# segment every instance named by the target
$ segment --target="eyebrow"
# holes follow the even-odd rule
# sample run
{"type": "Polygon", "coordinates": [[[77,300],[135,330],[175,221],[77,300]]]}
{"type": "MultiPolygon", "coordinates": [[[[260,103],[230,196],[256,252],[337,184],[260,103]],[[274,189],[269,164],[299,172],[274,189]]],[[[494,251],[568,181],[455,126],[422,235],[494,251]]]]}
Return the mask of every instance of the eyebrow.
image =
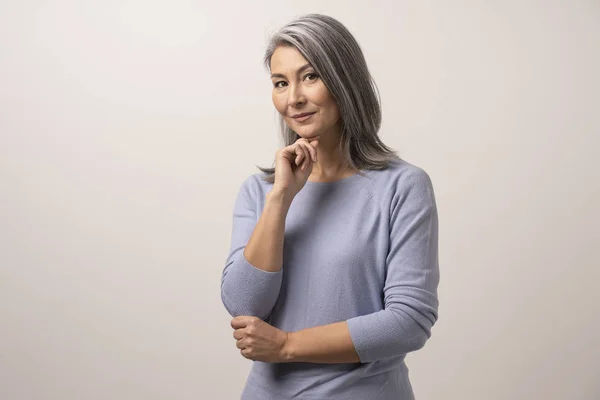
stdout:
{"type": "MultiPolygon", "coordinates": [[[[307,63],[299,68],[296,73],[299,74],[305,70],[312,67],[309,63],[307,63]]],[[[284,75],[279,73],[275,73],[271,75],[271,78],[277,78],[277,77],[286,79],[285,78],[287,77],[284,75]]]]}

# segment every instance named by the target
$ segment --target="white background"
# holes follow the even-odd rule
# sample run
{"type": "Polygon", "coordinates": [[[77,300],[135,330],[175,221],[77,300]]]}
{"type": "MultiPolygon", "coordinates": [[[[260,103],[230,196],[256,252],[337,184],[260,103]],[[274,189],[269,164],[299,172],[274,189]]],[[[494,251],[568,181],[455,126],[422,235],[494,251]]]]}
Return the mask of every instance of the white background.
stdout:
{"type": "Polygon", "coordinates": [[[406,358],[418,400],[600,399],[600,320],[599,269],[600,175],[597,157],[600,140],[600,3],[596,1],[213,1],[0,1],[0,397],[4,400],[68,400],[238,399],[251,363],[239,354],[220,295],[220,277],[229,245],[233,202],[242,181],[260,165],[270,167],[279,144],[270,92],[272,87],[261,61],[269,32],[307,12],[323,12],[342,21],[358,39],[381,93],[383,109],[382,139],[405,159],[425,169],[434,181],[440,217],[440,317],[425,348],[406,358]]]}

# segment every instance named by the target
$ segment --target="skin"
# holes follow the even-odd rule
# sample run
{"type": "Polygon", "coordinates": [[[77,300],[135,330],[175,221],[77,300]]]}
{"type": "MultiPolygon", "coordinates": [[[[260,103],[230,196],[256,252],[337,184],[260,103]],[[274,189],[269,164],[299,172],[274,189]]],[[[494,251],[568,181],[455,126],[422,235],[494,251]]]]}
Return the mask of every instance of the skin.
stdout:
{"type": "MultiPolygon", "coordinates": [[[[275,180],[272,191],[268,193],[264,210],[244,251],[244,255],[251,264],[266,271],[278,271],[282,264],[282,251],[285,217],[293,199],[308,181],[334,181],[351,175],[356,172],[343,168],[343,154],[339,145],[341,134],[341,122],[339,108],[328,89],[304,57],[294,47],[282,46],[276,49],[271,59],[271,80],[273,84],[272,98],[274,106],[284,119],[287,125],[301,137],[296,142],[277,151],[275,159],[275,180]],[[302,123],[291,116],[306,112],[315,112],[310,118],[302,123]]],[[[360,362],[352,342],[346,321],[301,330],[296,332],[285,332],[254,316],[238,316],[231,320],[236,346],[245,358],[258,361],[278,363],[283,362],[346,363],[360,362]]]]}
{"type": "MultiPolygon", "coordinates": [[[[301,156],[295,160],[296,164],[308,158],[312,153],[307,144],[318,140],[317,153],[313,160],[314,164],[310,170],[310,162],[306,167],[309,181],[334,181],[351,175],[356,172],[343,168],[343,154],[339,145],[341,134],[341,120],[339,108],[334,98],[315,70],[294,46],[280,46],[274,52],[271,59],[272,100],[276,109],[282,116],[287,125],[303,139],[294,144],[283,149],[283,156],[289,160],[286,153],[296,150],[299,146],[302,152],[295,152],[301,156]],[[291,116],[306,112],[316,112],[309,119],[303,122],[296,120],[291,116]]],[[[281,165],[284,170],[286,165],[281,165]]]]}

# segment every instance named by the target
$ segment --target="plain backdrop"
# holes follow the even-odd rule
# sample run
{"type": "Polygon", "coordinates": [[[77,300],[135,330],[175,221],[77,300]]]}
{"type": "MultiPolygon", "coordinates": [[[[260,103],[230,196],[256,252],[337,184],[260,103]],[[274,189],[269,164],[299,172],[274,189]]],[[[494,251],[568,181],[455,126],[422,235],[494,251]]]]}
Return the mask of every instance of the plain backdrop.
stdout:
{"type": "Polygon", "coordinates": [[[412,383],[418,400],[600,399],[600,283],[600,170],[597,159],[600,136],[600,5],[599,1],[210,1],[0,1],[0,398],[4,400],[72,400],[238,399],[252,362],[240,356],[220,296],[220,278],[229,246],[233,203],[241,182],[259,166],[271,166],[279,141],[269,79],[261,61],[269,33],[295,17],[310,12],[326,13],[342,21],[358,39],[381,93],[383,114],[382,139],[406,160],[427,170],[435,186],[440,218],[440,317],[425,348],[407,357],[412,383]]]}

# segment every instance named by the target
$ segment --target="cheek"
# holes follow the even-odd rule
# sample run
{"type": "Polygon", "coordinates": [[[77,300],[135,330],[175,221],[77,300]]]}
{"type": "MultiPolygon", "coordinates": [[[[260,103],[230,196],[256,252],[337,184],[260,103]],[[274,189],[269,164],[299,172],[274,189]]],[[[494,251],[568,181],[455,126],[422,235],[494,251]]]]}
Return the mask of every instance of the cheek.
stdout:
{"type": "Polygon", "coordinates": [[[331,96],[328,91],[324,84],[321,83],[318,87],[315,88],[312,94],[312,98],[313,102],[319,106],[324,107],[328,107],[331,100],[331,96]]]}
{"type": "Polygon", "coordinates": [[[328,122],[333,123],[337,121],[340,117],[339,107],[335,101],[332,97],[329,97],[323,105],[323,109],[324,107],[326,112],[328,122]]]}
{"type": "Polygon", "coordinates": [[[315,92],[314,101],[317,105],[323,108],[327,115],[327,119],[337,119],[339,116],[339,109],[335,100],[326,87],[323,85],[315,92]]]}
{"type": "Polygon", "coordinates": [[[272,100],[275,107],[280,113],[285,110],[285,106],[282,101],[282,96],[274,92],[272,94],[272,100]]]}
{"type": "Polygon", "coordinates": [[[339,110],[339,106],[338,108],[337,103],[334,103],[333,110],[333,114],[335,115],[334,122],[337,122],[341,117],[340,111],[339,110]]]}

